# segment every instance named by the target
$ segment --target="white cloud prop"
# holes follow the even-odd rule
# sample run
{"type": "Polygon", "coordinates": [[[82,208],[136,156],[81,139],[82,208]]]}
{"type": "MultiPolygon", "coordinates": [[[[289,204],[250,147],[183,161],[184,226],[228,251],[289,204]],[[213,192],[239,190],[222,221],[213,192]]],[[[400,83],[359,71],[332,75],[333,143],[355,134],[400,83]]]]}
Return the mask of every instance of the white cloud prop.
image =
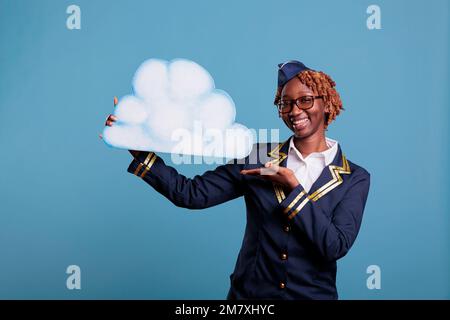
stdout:
{"type": "Polygon", "coordinates": [[[177,59],[170,62],[157,59],[151,59],[144,62],[136,71],[133,81],[134,94],[123,97],[115,108],[114,114],[119,120],[111,127],[105,127],[103,134],[104,141],[111,146],[124,149],[150,151],[221,158],[243,158],[250,153],[254,137],[251,131],[243,125],[235,122],[236,109],[232,98],[224,91],[215,88],[214,81],[210,74],[202,67],[195,62],[183,59],[177,59]]]}

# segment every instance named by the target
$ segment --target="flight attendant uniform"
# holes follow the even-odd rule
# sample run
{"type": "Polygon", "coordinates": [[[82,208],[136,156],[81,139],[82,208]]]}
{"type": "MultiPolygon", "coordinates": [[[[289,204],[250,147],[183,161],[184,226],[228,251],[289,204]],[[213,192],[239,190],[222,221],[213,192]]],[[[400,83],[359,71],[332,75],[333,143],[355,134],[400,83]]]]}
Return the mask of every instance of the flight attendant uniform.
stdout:
{"type": "Polygon", "coordinates": [[[348,160],[343,153],[338,142],[327,138],[329,148],[325,154],[304,157],[295,154],[292,136],[284,142],[275,144],[256,143],[250,155],[243,159],[231,161],[203,174],[189,179],[175,170],[153,152],[140,152],[127,168],[129,172],[139,177],[177,206],[190,209],[204,209],[243,196],[245,200],[247,221],[243,240],[234,271],[230,276],[230,288],[227,299],[337,299],[336,280],[336,261],[347,253],[353,244],[359,231],[370,185],[370,174],[363,168],[348,160]],[[255,176],[241,175],[240,170],[260,168],[268,161],[292,169],[301,183],[289,193],[279,185],[255,176]]]}

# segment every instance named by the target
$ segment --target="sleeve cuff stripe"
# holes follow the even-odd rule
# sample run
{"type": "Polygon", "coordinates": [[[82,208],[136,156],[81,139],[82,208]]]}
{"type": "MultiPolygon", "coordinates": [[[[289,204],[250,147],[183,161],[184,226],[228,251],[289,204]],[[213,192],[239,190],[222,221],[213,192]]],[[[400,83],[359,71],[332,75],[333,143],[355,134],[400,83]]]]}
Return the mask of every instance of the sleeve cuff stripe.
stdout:
{"type": "Polygon", "coordinates": [[[154,153],[153,155],[154,155],[151,160],[149,164],[148,164],[143,172],[140,176],[142,178],[144,177],[146,173],[150,170],[157,157],[154,153]]]}
{"type": "Polygon", "coordinates": [[[134,172],[134,176],[135,174],[136,176],[141,169],[143,165],[144,164],[140,163],[139,164],[134,172]]]}
{"type": "Polygon", "coordinates": [[[284,213],[288,213],[302,197],[306,194],[305,190],[303,190],[303,191],[299,193],[289,205],[289,206],[284,209],[284,213]]]}
{"type": "Polygon", "coordinates": [[[286,197],[284,193],[282,188],[279,185],[275,184],[274,183],[274,188],[276,196],[279,204],[280,203],[286,198],[286,197]]]}
{"type": "Polygon", "coordinates": [[[147,168],[149,169],[148,164],[152,158],[156,158],[156,155],[152,152],[150,152],[147,156],[144,162],[145,163],[139,163],[139,164],[134,172],[134,175],[138,176],[139,173],[143,166],[147,167],[146,168],[146,171],[148,171],[147,168]]]}
{"type": "Polygon", "coordinates": [[[307,198],[304,199],[300,204],[288,217],[290,219],[294,218],[297,214],[306,204],[309,200],[308,196],[307,198]]]}

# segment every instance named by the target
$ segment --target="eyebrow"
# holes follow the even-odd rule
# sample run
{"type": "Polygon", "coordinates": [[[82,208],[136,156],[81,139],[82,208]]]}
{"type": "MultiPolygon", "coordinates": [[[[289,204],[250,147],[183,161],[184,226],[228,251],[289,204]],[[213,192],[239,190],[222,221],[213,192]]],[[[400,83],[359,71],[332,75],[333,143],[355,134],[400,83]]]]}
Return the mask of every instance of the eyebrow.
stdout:
{"type": "MultiPolygon", "coordinates": [[[[310,92],[306,92],[302,91],[297,94],[298,97],[307,96],[314,95],[314,93],[310,92]]],[[[285,94],[280,97],[283,98],[287,97],[288,98],[292,98],[289,94],[285,94]]]]}

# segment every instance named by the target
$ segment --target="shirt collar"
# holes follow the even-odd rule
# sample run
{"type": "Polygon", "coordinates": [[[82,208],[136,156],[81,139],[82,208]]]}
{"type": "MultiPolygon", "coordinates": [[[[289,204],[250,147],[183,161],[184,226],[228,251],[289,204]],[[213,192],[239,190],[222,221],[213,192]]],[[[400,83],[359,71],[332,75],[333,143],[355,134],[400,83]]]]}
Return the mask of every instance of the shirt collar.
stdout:
{"type": "Polygon", "coordinates": [[[294,138],[293,136],[290,140],[289,147],[289,155],[294,155],[301,159],[303,162],[304,160],[309,158],[318,157],[324,159],[325,165],[328,165],[333,161],[338,149],[338,141],[330,138],[325,138],[327,145],[329,148],[327,150],[320,152],[314,152],[310,154],[305,158],[303,156],[295,146],[294,142],[294,138]]]}

